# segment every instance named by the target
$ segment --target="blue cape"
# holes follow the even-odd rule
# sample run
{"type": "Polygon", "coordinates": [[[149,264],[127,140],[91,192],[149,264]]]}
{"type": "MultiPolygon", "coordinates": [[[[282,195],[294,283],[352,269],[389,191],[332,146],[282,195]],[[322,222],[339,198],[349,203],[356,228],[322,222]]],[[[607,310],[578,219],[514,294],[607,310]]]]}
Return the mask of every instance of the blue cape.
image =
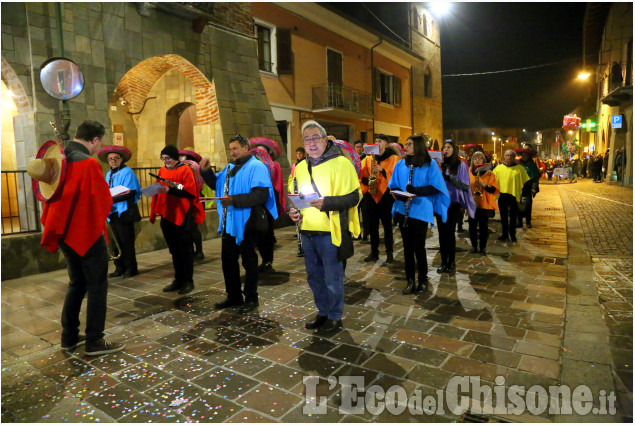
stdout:
{"type": "MultiPolygon", "coordinates": [[[[217,174],[216,191],[216,196],[246,194],[250,192],[253,187],[267,187],[269,191],[269,195],[265,205],[275,220],[278,216],[274,194],[270,175],[267,166],[256,158],[252,156],[242,167],[235,176],[230,178],[228,194],[223,193],[228,171],[234,168],[235,164],[231,163],[217,174]]],[[[240,245],[243,239],[245,226],[251,214],[252,207],[240,208],[236,208],[230,205],[227,209],[226,233],[236,238],[236,244],[240,245]]],[[[223,212],[223,208],[220,200],[217,204],[217,209],[219,217],[219,224],[218,233],[222,232],[223,212]]]]}
{"type": "MultiPolygon", "coordinates": [[[[448,193],[447,186],[442,176],[441,169],[432,161],[430,164],[414,168],[412,185],[416,187],[429,186],[435,187],[439,192],[432,196],[417,196],[411,199],[410,204],[409,217],[427,222],[434,226],[434,213],[439,214],[442,218],[442,222],[446,222],[447,218],[447,211],[451,201],[448,193]]],[[[391,179],[388,184],[388,188],[397,190],[406,191],[406,187],[409,179],[410,167],[406,165],[405,159],[401,159],[395,166],[391,179]]],[[[405,216],[405,203],[397,198],[393,205],[392,212],[393,216],[397,212],[405,216]]]]}
{"type": "MultiPolygon", "coordinates": [[[[138,179],[134,172],[130,167],[126,166],[115,173],[110,183],[110,188],[112,188],[121,185],[126,187],[135,192],[135,198],[134,202],[137,203],[141,197],[141,187],[138,179]]],[[[117,212],[119,216],[128,209],[127,201],[122,201],[113,204],[111,211],[110,213],[117,212]]],[[[109,181],[112,170],[109,170],[106,175],[106,181],[109,181]]]]}

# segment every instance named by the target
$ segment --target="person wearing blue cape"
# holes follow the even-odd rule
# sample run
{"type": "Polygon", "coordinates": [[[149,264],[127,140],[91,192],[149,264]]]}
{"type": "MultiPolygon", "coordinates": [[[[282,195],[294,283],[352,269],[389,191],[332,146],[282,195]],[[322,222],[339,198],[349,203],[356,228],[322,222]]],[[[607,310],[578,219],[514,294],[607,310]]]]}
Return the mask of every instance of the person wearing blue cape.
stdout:
{"type": "Polygon", "coordinates": [[[131,151],[123,146],[111,145],[102,147],[98,152],[98,158],[110,166],[105,178],[111,188],[122,186],[128,188],[129,192],[113,197],[113,203],[110,214],[107,220],[110,224],[114,238],[116,238],[120,251],[120,257],[114,260],[115,271],[109,274],[110,278],[121,277],[128,278],[138,274],[135,245],[135,232],[134,223],[142,219],[137,205],[141,195],[141,189],[139,181],[133,170],[124,164],[132,157],[131,151]]]}
{"type": "Polygon", "coordinates": [[[425,245],[425,241],[429,223],[433,227],[435,213],[441,216],[443,223],[447,218],[447,212],[450,202],[448,191],[439,167],[430,157],[424,139],[421,135],[414,135],[409,137],[405,145],[406,156],[396,164],[391,178],[388,184],[388,189],[407,192],[416,196],[410,198],[394,194],[396,200],[393,205],[392,212],[394,219],[398,222],[403,241],[404,251],[405,270],[407,282],[406,288],[401,292],[405,295],[416,294],[426,291],[428,287],[428,268],[425,245]],[[418,280],[415,288],[415,272],[418,268],[418,280]]]}
{"type": "Polygon", "coordinates": [[[227,298],[215,304],[216,309],[240,307],[239,313],[248,313],[257,308],[259,303],[257,290],[258,276],[258,258],[255,248],[259,233],[266,231],[268,225],[265,207],[275,220],[278,216],[271,178],[267,166],[251,155],[249,142],[244,136],[237,134],[229,141],[229,148],[233,161],[217,174],[210,170],[209,160],[203,159],[200,164],[201,176],[210,187],[215,187],[217,196],[221,196],[217,205],[219,220],[219,231],[222,237],[221,255],[227,298]],[[238,260],[240,256],[246,272],[244,287],[241,291],[240,270],[238,260]]]}

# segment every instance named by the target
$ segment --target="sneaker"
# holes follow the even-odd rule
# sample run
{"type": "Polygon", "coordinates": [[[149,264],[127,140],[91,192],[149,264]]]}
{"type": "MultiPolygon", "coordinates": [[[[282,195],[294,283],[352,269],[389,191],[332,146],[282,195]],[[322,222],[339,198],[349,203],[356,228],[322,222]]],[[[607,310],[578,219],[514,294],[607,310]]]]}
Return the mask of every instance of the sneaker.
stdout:
{"type": "Polygon", "coordinates": [[[107,341],[102,338],[93,343],[86,343],[85,354],[88,356],[94,356],[112,353],[123,351],[125,348],[125,344],[121,343],[107,341]]]}
{"type": "Polygon", "coordinates": [[[67,344],[63,342],[61,344],[61,348],[66,351],[72,351],[74,350],[78,347],[85,344],[86,340],[86,336],[84,335],[79,335],[78,338],[77,342],[73,344],[67,344]]]}

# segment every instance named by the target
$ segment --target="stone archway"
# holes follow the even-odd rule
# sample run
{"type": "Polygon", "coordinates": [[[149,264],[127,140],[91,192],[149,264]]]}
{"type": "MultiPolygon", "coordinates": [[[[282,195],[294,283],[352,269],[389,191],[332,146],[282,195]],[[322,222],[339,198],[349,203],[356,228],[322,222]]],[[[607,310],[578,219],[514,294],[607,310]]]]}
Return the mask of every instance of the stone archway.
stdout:
{"type": "MultiPolygon", "coordinates": [[[[195,104],[196,113],[193,128],[194,148],[199,154],[211,157],[213,164],[221,164],[227,161],[220,123],[219,111],[214,84],[208,80],[202,72],[191,63],[182,57],[174,54],[165,54],[146,59],[129,70],[122,78],[116,88],[114,98],[119,99],[120,104],[125,103],[128,115],[132,117],[137,133],[134,137],[137,141],[137,166],[154,166],[161,165],[158,161],[158,151],[166,144],[167,112],[172,108],[183,103],[195,104]]],[[[113,121],[113,126],[119,124],[113,121]]]]}

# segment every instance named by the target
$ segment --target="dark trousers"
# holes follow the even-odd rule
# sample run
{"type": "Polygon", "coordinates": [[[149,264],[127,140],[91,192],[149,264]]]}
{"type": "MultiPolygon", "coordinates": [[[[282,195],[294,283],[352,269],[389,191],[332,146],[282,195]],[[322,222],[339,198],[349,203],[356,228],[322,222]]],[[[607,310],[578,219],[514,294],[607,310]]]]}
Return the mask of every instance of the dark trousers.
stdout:
{"type": "Polygon", "coordinates": [[[264,263],[272,263],[274,259],[274,246],[275,242],[274,227],[274,221],[273,217],[269,211],[265,209],[267,217],[268,225],[268,229],[263,232],[259,232],[257,236],[257,247],[263,262],[264,263]]]}
{"type": "Polygon", "coordinates": [[[516,232],[516,226],[518,210],[516,198],[512,195],[504,193],[501,193],[498,200],[498,203],[502,226],[502,236],[504,237],[515,236],[516,232]]]}
{"type": "Polygon", "coordinates": [[[191,212],[188,212],[183,223],[179,226],[171,222],[164,218],[161,219],[161,228],[172,258],[173,265],[175,273],[174,280],[182,286],[193,281],[193,244],[191,236],[191,231],[195,223],[191,212]]]}
{"type": "Polygon", "coordinates": [[[244,237],[240,245],[237,245],[235,237],[227,235],[222,237],[221,258],[226,290],[228,298],[234,300],[243,300],[243,294],[245,301],[258,301],[257,285],[258,279],[258,257],[255,250],[257,235],[250,232],[245,232],[244,237]],[[240,256],[242,259],[242,265],[246,272],[244,290],[241,290],[240,270],[238,260],[240,256]]]}
{"type": "Polygon", "coordinates": [[[369,236],[371,232],[370,227],[370,209],[375,203],[371,195],[367,191],[363,196],[361,201],[359,205],[359,209],[361,216],[362,220],[362,224],[363,236],[369,236]]]}
{"type": "Polygon", "coordinates": [[[523,216],[525,219],[526,224],[531,224],[531,218],[533,202],[533,198],[531,189],[532,185],[530,184],[526,184],[523,187],[521,197],[521,201],[525,200],[524,201],[525,207],[524,211],[518,211],[517,226],[518,228],[522,227],[523,223],[523,216]]]}
{"type": "Polygon", "coordinates": [[[460,204],[452,201],[447,212],[447,219],[445,223],[442,222],[441,216],[436,214],[439,236],[440,252],[442,261],[442,265],[452,265],[455,260],[456,238],[455,233],[458,215],[458,211],[460,210],[460,204]]]}
{"type": "Polygon", "coordinates": [[[371,198],[372,203],[369,208],[369,226],[371,245],[371,251],[375,253],[379,252],[379,222],[381,221],[384,231],[384,242],[387,253],[393,253],[393,247],[392,208],[395,199],[386,191],[378,204],[371,198]]]}
{"type": "MultiPolygon", "coordinates": [[[[134,223],[129,223],[125,222],[115,213],[110,216],[110,224],[113,235],[116,239],[120,249],[121,255],[119,259],[113,260],[117,270],[123,272],[128,272],[137,273],[137,266],[135,244],[135,232],[134,223]]],[[[114,247],[114,241],[110,243],[114,247]]]]}
{"type": "Polygon", "coordinates": [[[77,343],[80,323],[79,316],[83,298],[87,297],[86,320],[85,334],[88,342],[95,342],[104,336],[104,332],[107,303],[107,284],[108,258],[107,245],[104,237],[100,236],[83,257],[78,254],[63,241],[60,241],[59,246],[66,260],[68,273],[70,281],[65,298],[61,316],[62,328],[62,345],[77,343]]]}
{"type": "Polygon", "coordinates": [[[403,242],[406,278],[415,280],[415,270],[418,269],[418,282],[426,282],[428,268],[425,245],[425,240],[427,235],[428,223],[417,219],[408,218],[406,227],[403,226],[404,222],[401,219],[399,226],[403,242]],[[417,266],[415,268],[415,257],[417,266]]]}
{"type": "Polygon", "coordinates": [[[489,210],[477,208],[475,214],[475,219],[468,218],[469,228],[469,234],[471,243],[474,248],[478,248],[478,242],[480,242],[480,249],[483,250],[486,248],[489,235],[488,230],[489,214],[489,210]]]}
{"type": "Polygon", "coordinates": [[[198,225],[195,225],[191,232],[191,237],[193,242],[194,248],[196,253],[201,252],[202,252],[202,235],[198,227],[198,225]]]}

